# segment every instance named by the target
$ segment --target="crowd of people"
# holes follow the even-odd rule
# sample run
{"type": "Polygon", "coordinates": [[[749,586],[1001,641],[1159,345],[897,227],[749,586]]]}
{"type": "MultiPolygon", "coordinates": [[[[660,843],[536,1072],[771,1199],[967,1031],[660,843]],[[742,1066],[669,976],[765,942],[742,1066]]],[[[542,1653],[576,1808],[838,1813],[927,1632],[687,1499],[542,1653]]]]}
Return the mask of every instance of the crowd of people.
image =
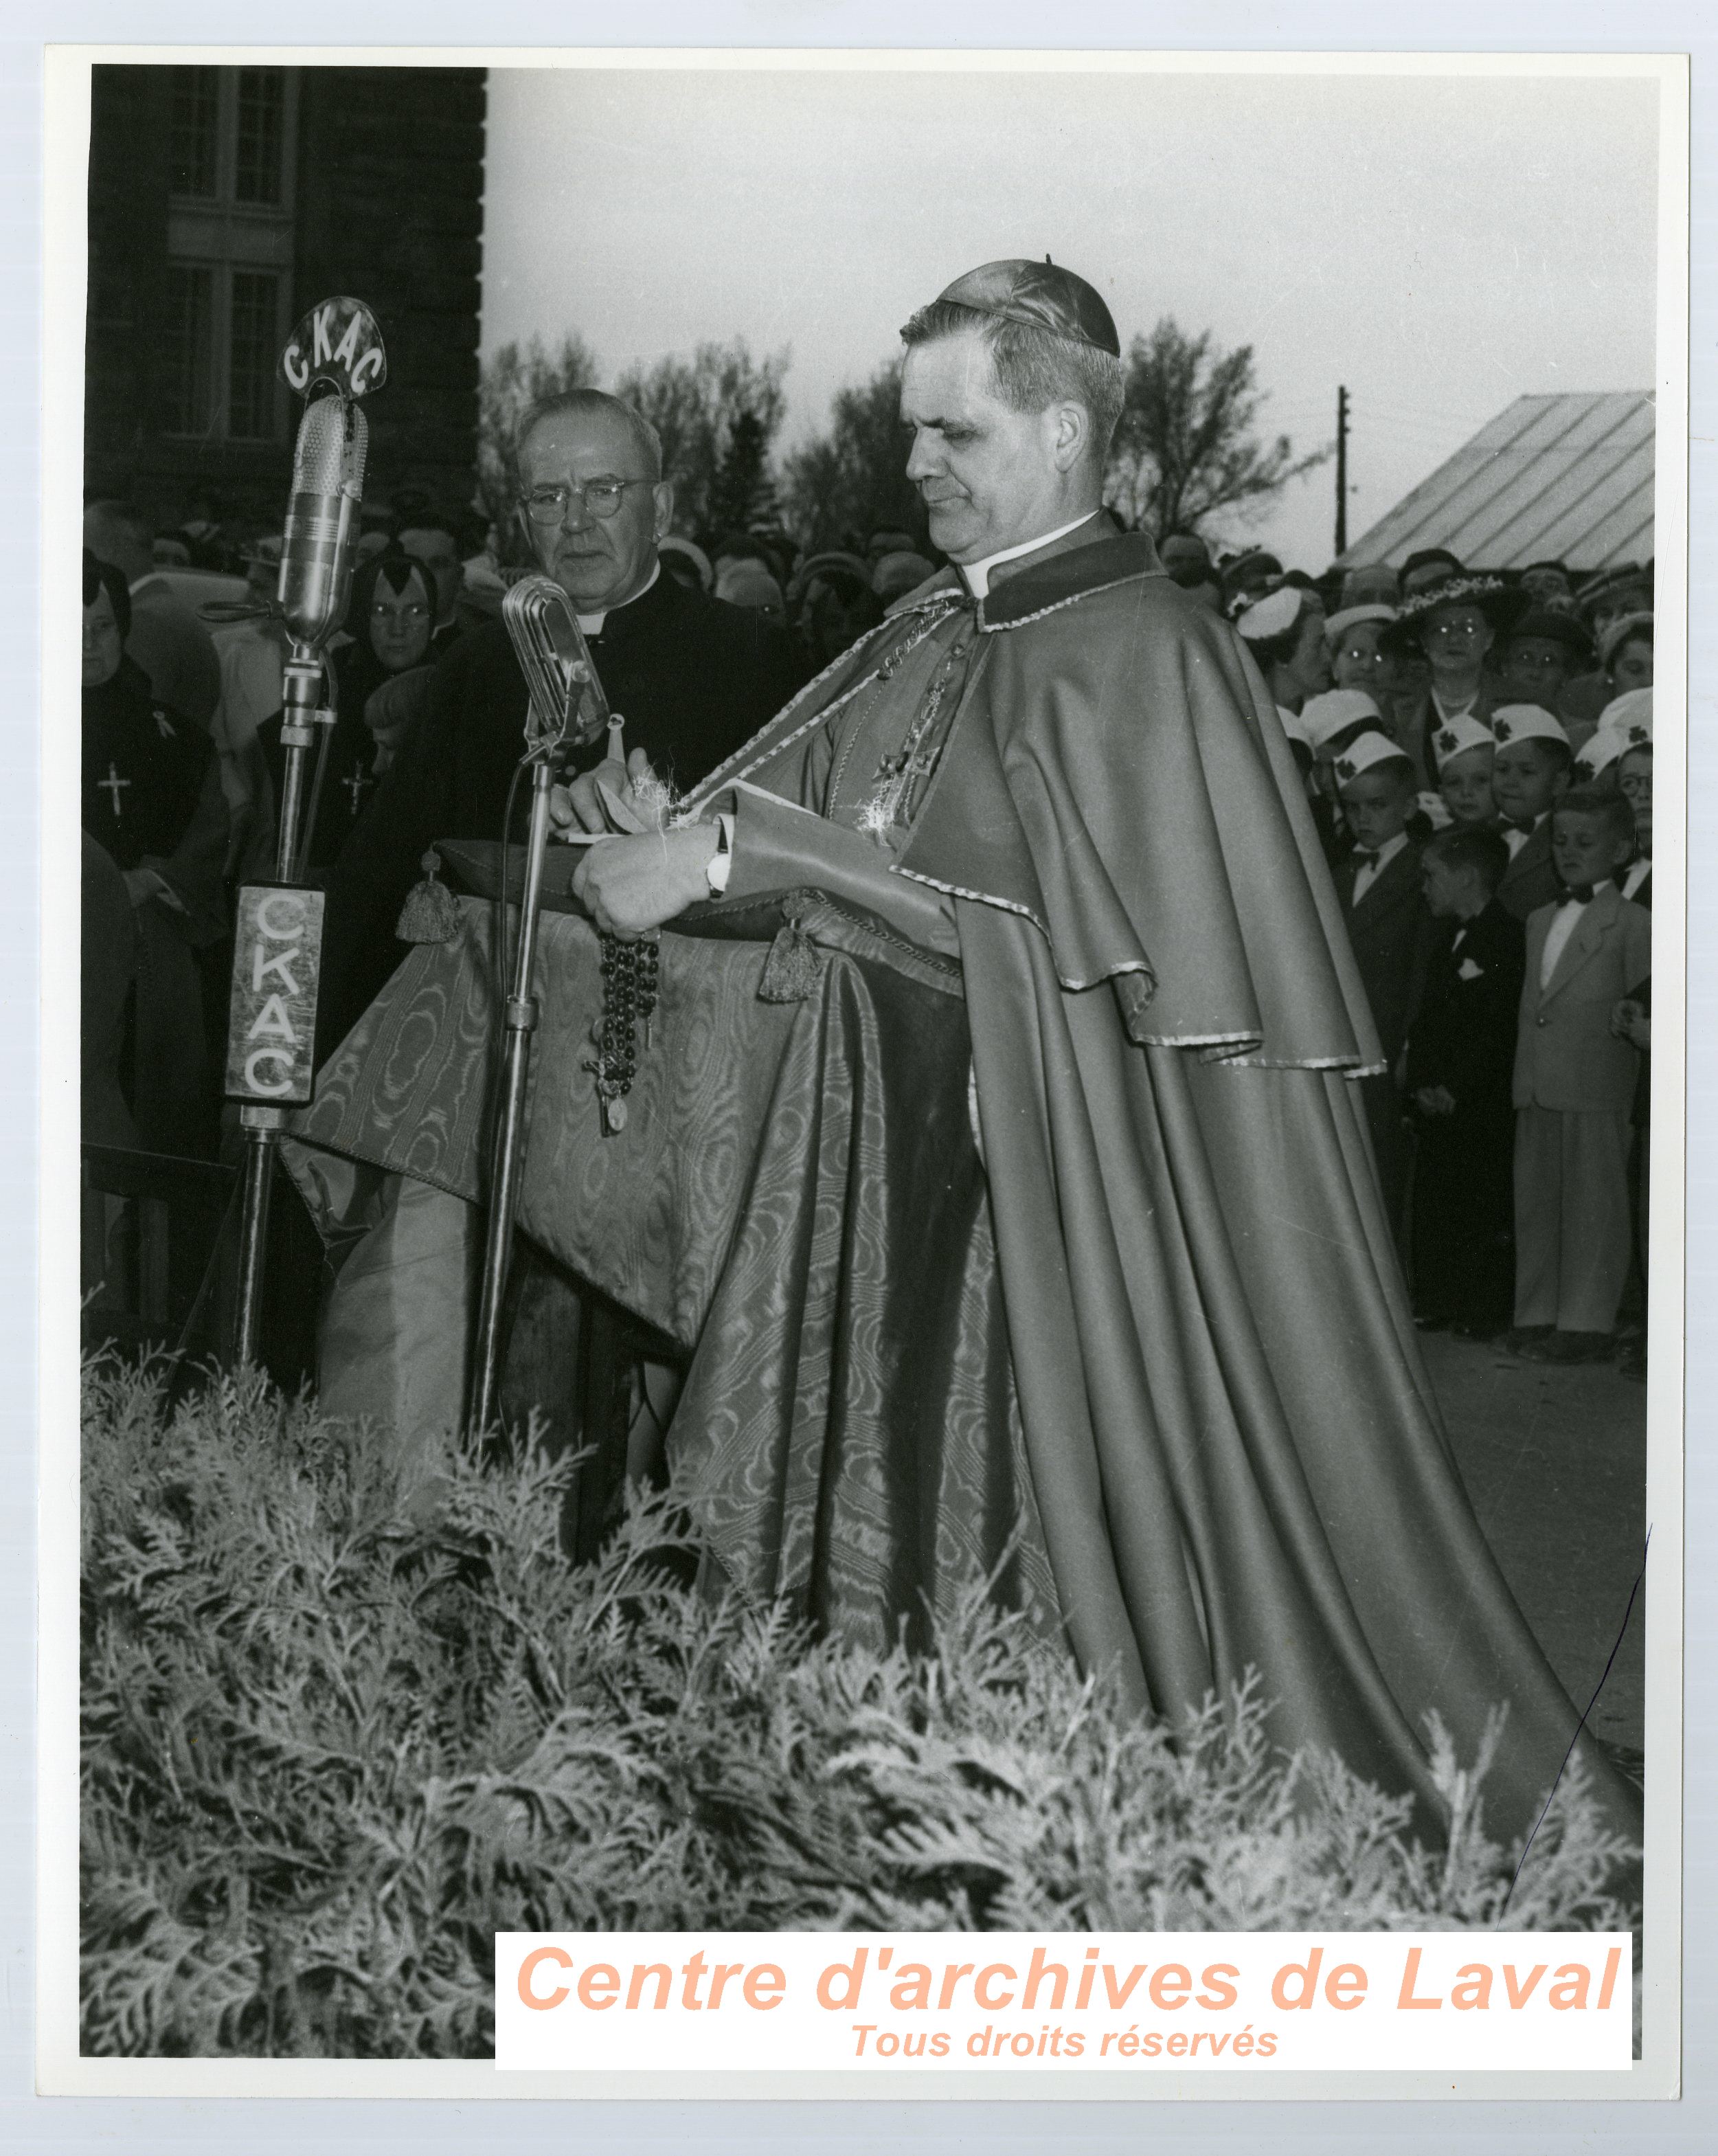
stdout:
{"type": "Polygon", "coordinates": [[[1423,1326],[1498,1338],[1529,1359],[1645,1368],[1642,1330],[1649,1137],[1654,629],[1652,568],[1623,566],[1577,580],[1561,562],[1540,562],[1510,577],[1473,572],[1444,549],[1315,583],[1259,552],[1215,566],[1197,542],[1181,534],[1165,543],[1169,572],[1203,603],[1231,613],[1270,691],[1300,770],[1380,1040],[1384,1066],[1363,1081],[1377,1166],[1423,1326]]]}
{"type": "MultiPolygon", "coordinates": [[[[1258,548],[1225,556],[1180,530],[1160,539],[1162,566],[1189,603],[1230,619],[1259,670],[1298,767],[1382,1052],[1364,1086],[1373,1152],[1422,1326],[1496,1338],[1529,1358],[1644,1366],[1641,1334],[1650,999],[1653,584],[1650,565],[1578,577],[1556,561],[1492,575],[1438,549],[1315,578],[1258,548]]],[[[224,535],[211,519],[165,533],[127,503],[97,501],[86,511],[84,564],[85,1138],[193,1157],[218,1152],[231,888],[273,869],[281,772],[278,534],[224,535]],[[242,572],[247,593],[198,608],[173,588],[177,569],[242,572]]],[[[397,959],[392,923],[426,849],[439,838],[498,835],[519,742],[524,689],[498,616],[509,580],[493,529],[410,497],[367,507],[346,624],[328,659],[334,709],[298,865],[331,891],[323,1037],[336,1040],[397,959]]],[[[526,464],[524,512],[571,535],[558,563],[629,737],[682,790],[700,779],[937,567],[928,542],[908,529],[879,528],[842,549],[802,552],[781,530],[679,534],[648,431],[594,393],[564,427],[616,475],[536,506],[526,464]]]]}

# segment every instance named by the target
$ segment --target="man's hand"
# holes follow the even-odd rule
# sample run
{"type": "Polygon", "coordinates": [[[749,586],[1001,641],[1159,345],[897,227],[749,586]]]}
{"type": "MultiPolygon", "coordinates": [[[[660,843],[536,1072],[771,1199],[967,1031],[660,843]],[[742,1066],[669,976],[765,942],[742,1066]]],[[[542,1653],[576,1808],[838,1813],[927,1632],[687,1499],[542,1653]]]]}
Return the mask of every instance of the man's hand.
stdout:
{"type": "Polygon", "coordinates": [[[623,767],[613,759],[606,759],[592,770],[579,776],[567,786],[551,788],[550,808],[551,821],[558,831],[574,829],[596,834],[614,829],[598,792],[598,782],[619,800],[649,820],[656,820],[653,814],[640,804],[634,793],[634,782],[654,778],[646,752],[635,747],[623,767]]]}
{"type": "Polygon", "coordinates": [[[572,879],[572,890],[590,910],[600,931],[633,941],[709,896],[706,870],[718,848],[718,826],[701,824],[647,834],[610,837],[587,849],[572,879]]]}
{"type": "Polygon", "coordinates": [[[1454,1112],[1456,1104],[1454,1097],[1447,1087],[1439,1086],[1418,1089],[1414,1096],[1415,1103],[1424,1115],[1433,1117],[1447,1116],[1454,1112]]]}

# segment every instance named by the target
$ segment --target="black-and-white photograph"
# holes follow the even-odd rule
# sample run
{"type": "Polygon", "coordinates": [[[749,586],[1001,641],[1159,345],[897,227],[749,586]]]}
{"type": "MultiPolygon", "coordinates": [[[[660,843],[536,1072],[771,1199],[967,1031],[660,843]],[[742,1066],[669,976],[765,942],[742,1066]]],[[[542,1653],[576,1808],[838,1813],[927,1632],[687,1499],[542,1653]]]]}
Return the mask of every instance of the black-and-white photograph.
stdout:
{"type": "MultiPolygon", "coordinates": [[[[1680,1157],[1680,1068],[1654,1075],[1654,676],[1666,78],[1643,65],[1152,67],[1078,59],[527,64],[259,64],[160,53],[88,60],[81,568],[79,2046],[86,2059],[490,2060],[498,1933],[1632,1933],[1636,2019],[1655,1963],[1644,1809],[1659,1768],[1648,1649],[1680,1589],[1649,1564],[1648,1443],[1679,1444],[1680,1220],[1653,1240],[1653,1106],[1680,1157]]],[[[1680,588],[1667,608],[1667,830],[1685,803],[1680,588]]],[[[1680,1041],[1681,854],[1659,895],[1678,927],[1659,998],[1680,1041]]]]}

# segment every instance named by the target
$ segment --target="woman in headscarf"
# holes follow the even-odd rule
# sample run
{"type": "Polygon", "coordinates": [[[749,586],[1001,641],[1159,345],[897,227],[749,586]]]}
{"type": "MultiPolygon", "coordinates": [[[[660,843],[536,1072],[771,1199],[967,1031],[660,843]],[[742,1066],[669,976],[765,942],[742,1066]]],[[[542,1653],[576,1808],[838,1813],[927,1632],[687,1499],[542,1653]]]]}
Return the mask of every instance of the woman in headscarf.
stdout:
{"type": "MultiPolygon", "coordinates": [[[[336,721],[324,744],[321,728],[308,755],[305,810],[300,829],[300,873],[312,877],[331,865],[360,819],[398,742],[403,707],[397,687],[403,676],[425,670],[436,618],[437,599],[432,572],[392,542],[362,562],[354,574],[345,623],[346,638],[330,654],[336,721]]],[[[259,730],[278,808],[284,785],[285,758],[279,714],[259,730]]]]}
{"type": "Polygon", "coordinates": [[[223,880],[229,819],[215,750],[206,734],[154,698],[147,676],[123,652],[131,612],[125,574],[85,551],[83,562],[82,821],[85,835],[106,854],[123,880],[136,932],[136,995],[129,1048],[121,1059],[121,1086],[129,1092],[139,1142],[148,1150],[187,1156],[209,1152],[216,1139],[216,1096],[198,955],[219,944],[228,928],[223,880]]]}

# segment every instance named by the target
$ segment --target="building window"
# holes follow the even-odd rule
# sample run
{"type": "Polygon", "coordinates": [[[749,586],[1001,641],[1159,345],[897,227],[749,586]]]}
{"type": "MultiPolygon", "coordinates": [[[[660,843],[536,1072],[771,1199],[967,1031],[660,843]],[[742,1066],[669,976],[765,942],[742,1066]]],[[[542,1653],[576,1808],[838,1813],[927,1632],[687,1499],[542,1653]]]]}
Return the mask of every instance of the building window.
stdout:
{"type": "Polygon", "coordinates": [[[288,331],[294,247],[292,201],[299,70],[286,68],[181,68],[172,71],[172,159],[164,426],[169,434],[249,443],[279,442],[285,430],[286,399],[274,374],[278,355],[288,331]]]}
{"type": "Polygon", "coordinates": [[[282,203],[285,90],[285,71],[278,69],[241,69],[237,71],[234,200],[239,203],[275,207],[282,203]]]}
{"type": "Polygon", "coordinates": [[[219,69],[213,67],[178,66],[172,68],[170,186],[174,195],[213,201],[218,195],[219,136],[219,69]]]}
{"type": "Polygon", "coordinates": [[[235,439],[266,440],[275,438],[278,393],[275,374],[279,314],[279,280],[274,273],[234,270],[232,274],[228,434],[235,439]]]}
{"type": "Polygon", "coordinates": [[[167,270],[167,433],[202,437],[210,432],[214,416],[213,393],[213,270],[205,265],[170,262],[167,270]]]}

